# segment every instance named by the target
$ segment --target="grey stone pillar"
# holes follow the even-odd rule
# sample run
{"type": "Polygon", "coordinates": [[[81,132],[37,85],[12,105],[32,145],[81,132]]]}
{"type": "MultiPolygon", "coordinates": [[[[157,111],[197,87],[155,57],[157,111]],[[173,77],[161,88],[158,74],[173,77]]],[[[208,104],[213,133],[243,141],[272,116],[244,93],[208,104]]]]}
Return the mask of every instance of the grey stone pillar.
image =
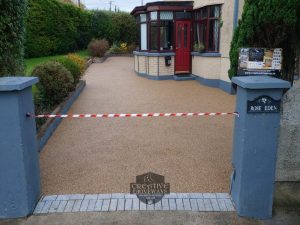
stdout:
{"type": "Polygon", "coordinates": [[[237,91],[236,110],[241,115],[235,119],[233,154],[232,159],[234,170],[232,175],[231,192],[232,197],[239,215],[259,219],[268,219],[272,217],[273,195],[275,176],[275,170],[277,153],[278,135],[280,120],[280,103],[283,93],[283,88],[290,88],[290,83],[276,78],[254,76],[256,77],[235,77],[232,81],[238,85],[237,91]]]}
{"type": "Polygon", "coordinates": [[[0,218],[15,218],[24,217],[31,214],[40,196],[40,176],[37,145],[36,138],[36,128],[34,119],[25,117],[27,112],[34,112],[34,108],[32,92],[32,85],[38,82],[38,78],[20,77],[6,77],[0,79],[0,186],[0,218]]]}

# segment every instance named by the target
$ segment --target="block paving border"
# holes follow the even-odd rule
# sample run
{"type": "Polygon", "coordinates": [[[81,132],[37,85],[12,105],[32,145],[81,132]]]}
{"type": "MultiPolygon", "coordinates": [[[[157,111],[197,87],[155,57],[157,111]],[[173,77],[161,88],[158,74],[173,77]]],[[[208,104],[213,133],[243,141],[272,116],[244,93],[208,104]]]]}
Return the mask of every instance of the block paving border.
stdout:
{"type": "Polygon", "coordinates": [[[147,205],[140,201],[139,200],[136,195],[120,193],[115,193],[113,194],[91,194],[53,195],[42,197],[38,203],[34,211],[34,214],[66,213],[85,212],[102,212],[125,211],[183,211],[206,212],[228,212],[235,211],[234,205],[229,194],[225,193],[171,193],[167,195],[158,203],[154,205],[147,205]]]}

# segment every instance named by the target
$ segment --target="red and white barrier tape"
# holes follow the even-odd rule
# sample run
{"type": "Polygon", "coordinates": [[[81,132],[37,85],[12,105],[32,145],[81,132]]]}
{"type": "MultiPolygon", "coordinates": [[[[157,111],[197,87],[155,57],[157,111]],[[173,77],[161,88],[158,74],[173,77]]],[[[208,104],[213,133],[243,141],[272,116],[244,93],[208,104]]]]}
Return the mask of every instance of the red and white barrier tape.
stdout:
{"type": "Polygon", "coordinates": [[[218,112],[216,113],[153,113],[133,114],[80,114],[60,115],[36,115],[29,113],[27,113],[27,117],[40,118],[119,118],[140,117],[186,117],[207,116],[221,116],[232,115],[239,116],[239,112],[223,113],[218,112]]]}

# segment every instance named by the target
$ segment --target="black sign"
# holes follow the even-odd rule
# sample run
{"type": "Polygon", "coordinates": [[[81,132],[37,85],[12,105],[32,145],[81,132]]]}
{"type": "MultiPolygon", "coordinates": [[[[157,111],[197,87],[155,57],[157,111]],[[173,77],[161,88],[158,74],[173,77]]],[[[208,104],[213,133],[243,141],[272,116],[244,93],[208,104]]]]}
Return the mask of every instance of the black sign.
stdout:
{"type": "Polygon", "coordinates": [[[249,61],[251,61],[258,62],[263,61],[265,52],[264,49],[260,48],[250,48],[249,51],[249,61]]]}
{"type": "Polygon", "coordinates": [[[242,68],[238,69],[238,76],[272,76],[278,78],[282,77],[281,76],[281,71],[279,70],[266,70],[250,69],[245,69],[242,68]]]}
{"type": "Polygon", "coordinates": [[[274,100],[272,97],[268,96],[260,96],[252,101],[248,101],[247,104],[247,112],[250,113],[279,113],[280,111],[280,107],[281,101],[279,100],[274,100]]]}
{"type": "Polygon", "coordinates": [[[162,199],[165,194],[170,194],[170,185],[169,183],[165,183],[164,178],[165,177],[154,173],[151,173],[151,172],[146,174],[140,175],[136,177],[136,183],[131,183],[130,186],[130,194],[136,194],[140,201],[144,202],[146,204],[154,204],[158,202],[162,199]]]}

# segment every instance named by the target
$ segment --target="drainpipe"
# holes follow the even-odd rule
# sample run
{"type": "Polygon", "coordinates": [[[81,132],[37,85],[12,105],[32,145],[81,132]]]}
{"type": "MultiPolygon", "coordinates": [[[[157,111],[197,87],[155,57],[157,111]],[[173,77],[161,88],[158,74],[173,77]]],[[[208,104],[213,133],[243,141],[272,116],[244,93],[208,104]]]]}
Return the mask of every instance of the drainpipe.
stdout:
{"type": "Polygon", "coordinates": [[[238,25],[238,19],[239,5],[239,0],[233,0],[235,1],[234,4],[234,13],[233,26],[234,30],[238,25]]]}

